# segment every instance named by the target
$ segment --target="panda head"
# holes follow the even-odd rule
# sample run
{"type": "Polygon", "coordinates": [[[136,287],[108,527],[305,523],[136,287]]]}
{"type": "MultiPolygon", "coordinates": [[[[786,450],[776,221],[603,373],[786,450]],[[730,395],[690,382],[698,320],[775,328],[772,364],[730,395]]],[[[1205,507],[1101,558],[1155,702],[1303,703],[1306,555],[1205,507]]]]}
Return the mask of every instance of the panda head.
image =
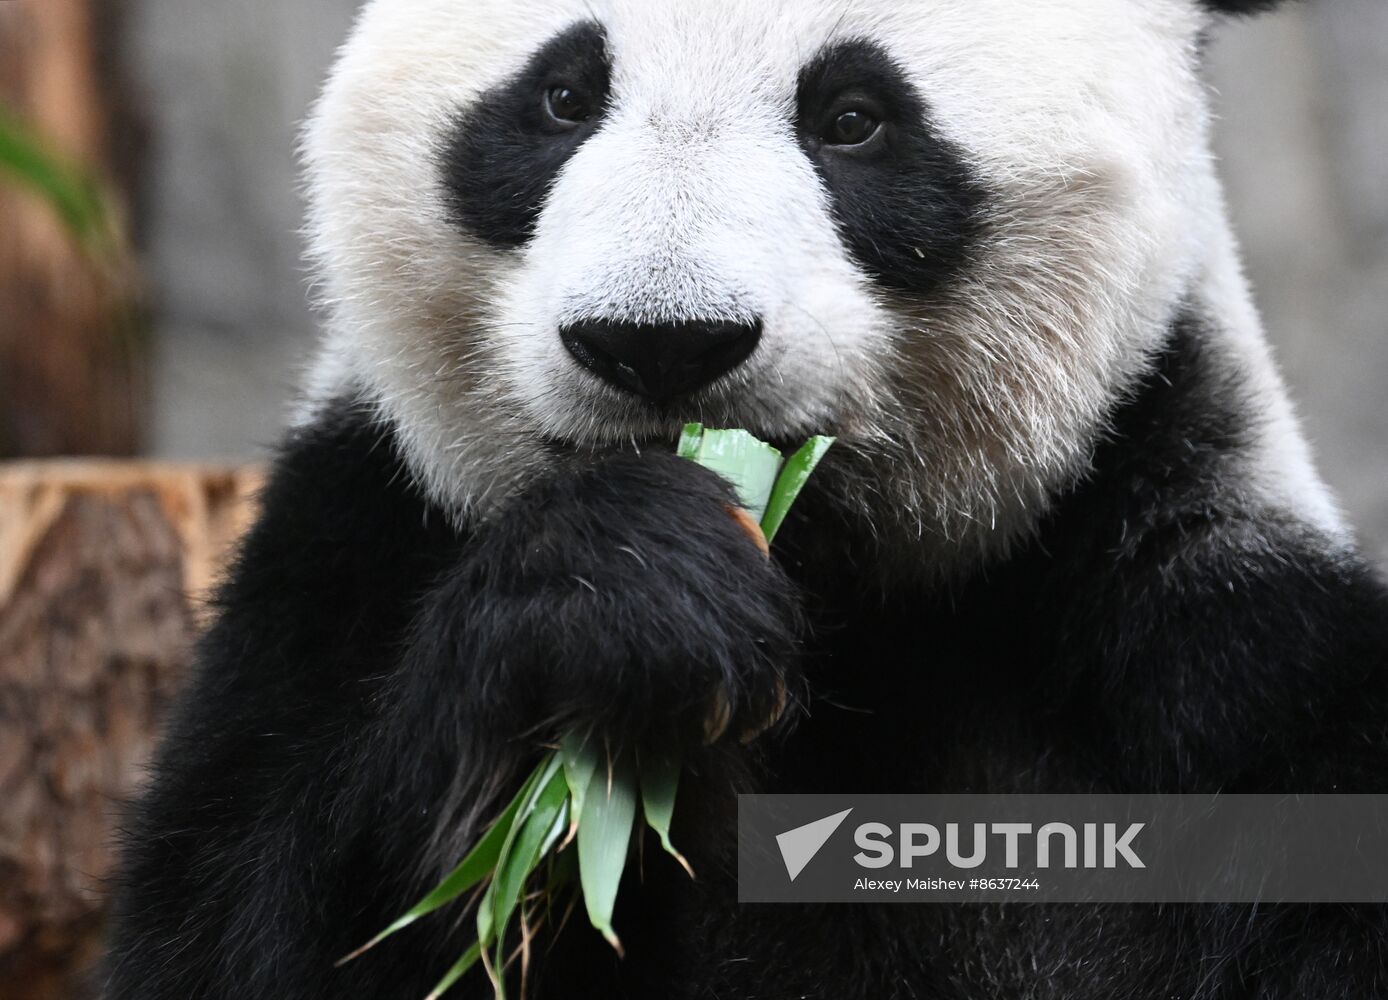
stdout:
{"type": "Polygon", "coordinates": [[[944,541],[1009,537],[1079,472],[1112,403],[1132,383],[1206,262],[1204,250],[1223,223],[1209,159],[1197,50],[1213,9],[1191,0],[373,0],[363,10],[307,132],[311,245],[330,321],[318,392],[362,392],[396,430],[412,468],[436,499],[463,516],[484,511],[564,453],[672,441],[684,421],[739,427],[787,444],[817,431],[841,435],[841,498],[881,522],[944,541]]]}

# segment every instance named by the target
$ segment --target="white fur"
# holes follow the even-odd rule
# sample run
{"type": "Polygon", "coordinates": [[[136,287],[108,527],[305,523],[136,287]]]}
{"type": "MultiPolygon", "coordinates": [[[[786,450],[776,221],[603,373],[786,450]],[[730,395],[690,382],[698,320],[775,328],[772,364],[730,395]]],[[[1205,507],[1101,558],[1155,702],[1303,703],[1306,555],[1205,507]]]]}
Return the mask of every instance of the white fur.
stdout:
{"type": "Polygon", "coordinates": [[[966,561],[1025,532],[1053,496],[1082,473],[1108,407],[1142,373],[1182,297],[1196,287],[1221,306],[1267,410],[1265,440],[1248,467],[1267,503],[1335,529],[1339,519],[1311,467],[1238,275],[1207,150],[1207,102],[1196,72],[1195,42],[1203,20],[1190,0],[372,0],[342,54],[306,137],[312,247],[330,320],[314,398],[361,386],[401,432],[411,466],[437,500],[462,517],[486,511],[535,471],[537,441],[556,438],[577,448],[671,436],[686,416],[784,438],[832,427],[861,473],[843,491],[889,533],[925,539],[933,559],[966,561]],[[835,238],[827,196],[792,134],[797,71],[826,41],[866,37],[883,43],[909,72],[942,129],[995,198],[976,266],[938,295],[911,298],[877,292],[835,238]],[[574,21],[602,22],[615,60],[613,111],[560,174],[525,250],[499,254],[471,240],[448,222],[436,151],[457,111],[517,70],[534,50],[574,21]],[[748,318],[764,318],[763,347],[693,411],[660,423],[576,365],[559,344],[558,325],[580,318],[748,318]]]}

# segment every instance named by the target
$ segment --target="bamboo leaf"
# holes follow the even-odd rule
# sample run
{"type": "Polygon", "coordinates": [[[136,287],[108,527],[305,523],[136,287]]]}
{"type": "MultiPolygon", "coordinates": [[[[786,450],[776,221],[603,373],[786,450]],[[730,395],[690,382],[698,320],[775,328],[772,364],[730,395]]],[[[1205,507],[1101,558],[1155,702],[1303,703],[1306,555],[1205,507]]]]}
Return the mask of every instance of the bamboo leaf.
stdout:
{"type": "Polygon", "coordinates": [[[453,986],[468,971],[480,960],[482,952],[482,943],[476,941],[448,971],[435,987],[431,991],[426,1000],[437,1000],[453,986]]]}
{"type": "Polygon", "coordinates": [[[494,972],[497,997],[504,997],[502,958],[509,921],[515,910],[525,883],[538,866],[546,844],[552,844],[563,831],[563,815],[568,798],[568,789],[557,755],[552,755],[544,783],[527,806],[523,804],[514,828],[516,833],[503,848],[490,891],[491,923],[493,938],[497,948],[497,960],[494,972]]]}
{"type": "Polygon", "coordinates": [[[653,754],[642,757],[640,779],[643,812],[647,824],[658,836],[663,849],[681,865],[690,876],[694,877],[693,869],[683,855],[674,848],[670,839],[670,830],[681,771],[681,761],[673,754],[653,754]]]}
{"type": "Polygon", "coordinates": [[[495,883],[494,879],[488,885],[482,899],[479,904],[476,918],[478,943],[484,950],[491,945],[495,928],[493,915],[494,911],[495,883]]]}
{"type": "Polygon", "coordinates": [[[778,450],[743,430],[705,430],[700,441],[694,461],[726,478],[735,488],[741,505],[759,522],[764,516],[782,464],[782,455],[778,450]]]}
{"type": "Polygon", "coordinates": [[[499,817],[458,866],[433,890],[368,943],[337,962],[338,967],[353,960],[394,934],[456,899],[479,884],[494,871],[503,845],[511,833],[518,813],[546,768],[547,761],[542,761],[499,817]]]}
{"type": "Polygon", "coordinates": [[[586,792],[577,837],[581,885],[590,922],[620,954],[621,944],[612,927],[612,919],[618,890],[627,859],[628,849],[636,815],[638,782],[625,758],[617,758],[611,776],[602,768],[593,774],[586,792]]]}
{"type": "Polygon", "coordinates": [[[703,425],[699,423],[689,423],[684,426],[676,451],[678,457],[692,460],[696,459],[701,441],[705,433],[703,425]]]}
{"type": "MultiPolygon", "coordinates": [[[[490,969],[496,1000],[505,1000],[505,945],[510,919],[521,905],[526,882],[541,868],[545,859],[568,828],[571,802],[563,775],[556,772],[549,789],[537,799],[535,810],[531,814],[506,863],[498,869],[497,879],[514,880],[514,896],[510,897],[511,888],[502,883],[490,900],[494,912],[496,953],[490,969]],[[547,831],[544,826],[546,819],[550,820],[547,831]]],[[[546,874],[546,893],[551,891],[552,871],[546,874]]]]}
{"type": "Polygon", "coordinates": [[[517,812],[497,854],[491,881],[478,910],[479,939],[485,943],[490,941],[495,927],[494,919],[498,877],[501,870],[508,862],[516,841],[527,820],[535,810],[537,799],[562,766],[558,753],[551,753],[545,757],[530,776],[517,797],[517,812]]]}
{"type": "Polygon", "coordinates": [[[762,530],[769,544],[782,525],[790,509],[819,463],[836,441],[831,437],[818,436],[811,439],[786,462],[771,492],[765,514],[761,520],[762,530]]]}
{"type": "Polygon", "coordinates": [[[588,734],[581,736],[571,733],[562,740],[560,750],[572,804],[570,815],[572,833],[576,833],[578,824],[582,815],[584,796],[593,775],[602,761],[594,741],[588,734]]]}
{"type": "Polygon", "coordinates": [[[541,859],[551,854],[570,824],[570,814],[572,810],[572,800],[568,792],[567,783],[565,783],[564,794],[560,804],[560,808],[536,855],[541,859]]]}

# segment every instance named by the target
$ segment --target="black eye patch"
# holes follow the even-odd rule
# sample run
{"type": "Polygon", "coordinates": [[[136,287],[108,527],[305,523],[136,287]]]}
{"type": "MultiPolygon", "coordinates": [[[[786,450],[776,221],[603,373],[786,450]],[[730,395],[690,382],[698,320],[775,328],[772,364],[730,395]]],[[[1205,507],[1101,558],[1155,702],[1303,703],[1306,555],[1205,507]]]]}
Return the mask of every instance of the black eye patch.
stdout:
{"type": "Polygon", "coordinates": [[[581,22],[559,34],[535,53],[517,75],[482,95],[453,122],[440,156],[449,209],[455,223],[488,244],[501,249],[517,249],[530,240],[549,191],[564,164],[595,131],[603,117],[610,91],[611,63],[602,26],[594,22],[581,22]],[[555,95],[562,93],[566,102],[594,110],[580,122],[554,116],[555,95]]]}
{"type": "Polygon", "coordinates": [[[841,239],[866,271],[884,287],[920,293],[936,287],[967,264],[971,245],[980,228],[986,199],[982,185],[972,176],[961,153],[933,125],[928,107],[900,67],[880,45],[864,40],[851,40],[828,45],[801,70],[797,91],[797,129],[802,147],[815,165],[830,194],[841,239]],[[854,114],[878,122],[877,130],[861,142],[843,143],[843,130],[854,114]]]}

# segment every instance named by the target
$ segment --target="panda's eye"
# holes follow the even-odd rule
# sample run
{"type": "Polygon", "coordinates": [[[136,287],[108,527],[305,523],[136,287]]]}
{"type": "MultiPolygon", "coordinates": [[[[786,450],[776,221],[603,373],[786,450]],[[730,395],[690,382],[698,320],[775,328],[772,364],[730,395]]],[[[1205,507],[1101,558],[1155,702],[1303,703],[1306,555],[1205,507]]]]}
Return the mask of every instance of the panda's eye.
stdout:
{"type": "Polygon", "coordinates": [[[545,101],[548,114],[558,122],[567,125],[583,124],[593,117],[593,108],[586,97],[572,88],[564,85],[557,85],[548,90],[545,101]]]}
{"type": "Polygon", "coordinates": [[[840,113],[828,126],[822,138],[826,144],[836,146],[857,146],[865,144],[877,134],[882,123],[868,111],[860,108],[851,108],[840,113]]]}

